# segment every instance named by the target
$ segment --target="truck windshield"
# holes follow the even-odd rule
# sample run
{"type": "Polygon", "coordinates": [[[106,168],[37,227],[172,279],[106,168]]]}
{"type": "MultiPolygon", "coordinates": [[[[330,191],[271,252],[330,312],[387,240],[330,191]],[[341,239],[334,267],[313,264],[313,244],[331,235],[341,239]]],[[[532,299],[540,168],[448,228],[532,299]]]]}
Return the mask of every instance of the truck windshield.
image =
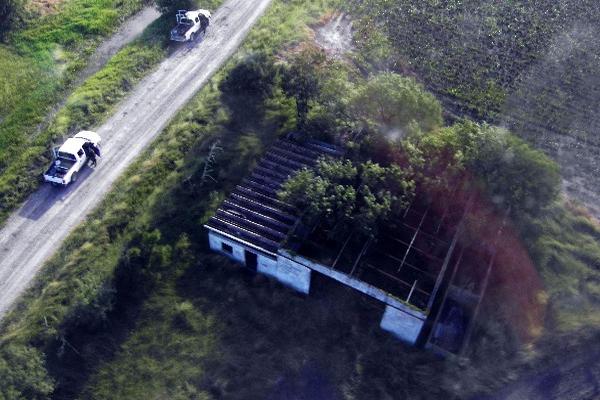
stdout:
{"type": "Polygon", "coordinates": [[[61,159],[73,161],[76,161],[76,157],[72,154],[64,152],[59,152],[58,155],[59,158],[61,159]]]}
{"type": "Polygon", "coordinates": [[[193,21],[190,19],[186,18],[182,18],[180,21],[181,24],[186,25],[193,25],[193,21]]]}

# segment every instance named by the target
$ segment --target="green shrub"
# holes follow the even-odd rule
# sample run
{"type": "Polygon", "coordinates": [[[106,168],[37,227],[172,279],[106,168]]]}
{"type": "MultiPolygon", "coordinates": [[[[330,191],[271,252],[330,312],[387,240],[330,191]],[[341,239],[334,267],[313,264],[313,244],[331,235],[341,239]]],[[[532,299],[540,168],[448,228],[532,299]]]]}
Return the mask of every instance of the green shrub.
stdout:
{"type": "Polygon", "coordinates": [[[394,73],[382,73],[374,76],[364,85],[359,86],[350,102],[350,110],[352,115],[371,129],[377,130],[393,139],[399,139],[415,131],[428,132],[441,126],[443,122],[441,105],[433,95],[424,90],[423,86],[417,83],[414,79],[405,77],[394,73]]]}
{"type": "Polygon", "coordinates": [[[44,362],[42,354],[37,350],[31,347],[11,344],[12,345],[0,345],[0,399],[5,400],[39,400],[48,399],[53,389],[52,381],[50,380],[44,367],[44,362]]]}

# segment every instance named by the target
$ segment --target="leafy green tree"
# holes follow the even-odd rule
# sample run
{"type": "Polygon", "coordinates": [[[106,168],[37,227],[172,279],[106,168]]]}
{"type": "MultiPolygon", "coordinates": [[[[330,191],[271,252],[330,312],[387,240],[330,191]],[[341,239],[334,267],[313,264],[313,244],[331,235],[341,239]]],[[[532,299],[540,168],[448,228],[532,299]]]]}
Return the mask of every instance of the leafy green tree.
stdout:
{"type": "Polygon", "coordinates": [[[466,172],[479,181],[485,188],[492,200],[503,207],[510,207],[515,212],[535,213],[550,204],[557,196],[559,192],[560,178],[558,166],[541,152],[532,148],[525,142],[504,129],[485,124],[481,125],[470,121],[464,121],[449,127],[436,131],[409,141],[411,163],[418,168],[421,180],[433,186],[442,187],[454,178],[466,172]]]}
{"type": "Polygon", "coordinates": [[[441,106],[437,99],[413,79],[389,72],[374,76],[364,85],[357,89],[351,102],[352,115],[359,120],[370,129],[377,130],[390,136],[394,139],[399,139],[414,131],[430,131],[441,126],[443,122],[441,106]]]}
{"type": "Polygon", "coordinates": [[[322,76],[325,63],[326,57],[322,50],[310,47],[294,56],[290,64],[282,69],[282,87],[284,92],[287,96],[295,99],[297,112],[297,129],[303,132],[306,125],[308,114],[310,110],[310,103],[318,97],[322,83],[322,76]]]}
{"type": "Polygon", "coordinates": [[[358,230],[371,235],[377,230],[377,225],[405,207],[414,192],[414,183],[407,172],[396,165],[384,167],[370,161],[357,165],[348,160],[335,160],[321,159],[314,170],[304,169],[288,180],[283,186],[279,195],[282,200],[294,205],[305,212],[305,218],[310,224],[321,218],[325,219],[326,223],[333,227],[334,234],[342,230],[358,230]]]}
{"type": "Polygon", "coordinates": [[[53,390],[53,384],[46,371],[42,355],[36,350],[30,347],[11,344],[0,347],[0,400],[36,400],[47,399],[53,390]]]}
{"type": "MultiPolygon", "coordinates": [[[[466,131],[471,133],[472,138],[468,143],[472,146],[465,148],[466,162],[470,170],[474,171],[481,179],[495,202],[509,206],[517,213],[523,212],[534,213],[542,209],[556,199],[560,188],[560,177],[558,165],[540,151],[534,149],[522,140],[503,129],[487,125],[478,126],[472,123],[456,127],[462,132],[466,131]]],[[[460,137],[469,137],[464,132],[460,137]]]]}

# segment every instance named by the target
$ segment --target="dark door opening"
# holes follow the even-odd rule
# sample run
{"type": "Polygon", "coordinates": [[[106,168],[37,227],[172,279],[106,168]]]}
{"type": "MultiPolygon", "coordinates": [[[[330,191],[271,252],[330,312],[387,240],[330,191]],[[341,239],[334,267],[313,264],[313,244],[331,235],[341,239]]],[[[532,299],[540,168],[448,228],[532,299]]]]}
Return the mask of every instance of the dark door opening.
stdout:
{"type": "Polygon", "coordinates": [[[257,254],[251,252],[247,250],[245,250],[245,261],[246,267],[256,272],[257,270],[257,254]]]}

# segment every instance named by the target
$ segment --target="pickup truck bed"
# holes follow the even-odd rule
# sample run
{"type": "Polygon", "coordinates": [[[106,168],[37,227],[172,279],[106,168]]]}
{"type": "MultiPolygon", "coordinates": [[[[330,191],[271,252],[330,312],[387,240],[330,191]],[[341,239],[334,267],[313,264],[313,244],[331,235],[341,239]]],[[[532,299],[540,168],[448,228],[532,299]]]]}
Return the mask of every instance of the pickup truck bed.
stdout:
{"type": "Polygon", "coordinates": [[[176,34],[178,36],[183,36],[191,27],[191,26],[183,24],[178,24],[173,30],[176,34]]]}
{"type": "Polygon", "coordinates": [[[75,161],[63,159],[61,157],[60,161],[60,165],[56,165],[56,162],[53,162],[45,173],[44,176],[45,180],[55,184],[63,184],[63,179],[64,177],[75,163],[75,161]]]}

